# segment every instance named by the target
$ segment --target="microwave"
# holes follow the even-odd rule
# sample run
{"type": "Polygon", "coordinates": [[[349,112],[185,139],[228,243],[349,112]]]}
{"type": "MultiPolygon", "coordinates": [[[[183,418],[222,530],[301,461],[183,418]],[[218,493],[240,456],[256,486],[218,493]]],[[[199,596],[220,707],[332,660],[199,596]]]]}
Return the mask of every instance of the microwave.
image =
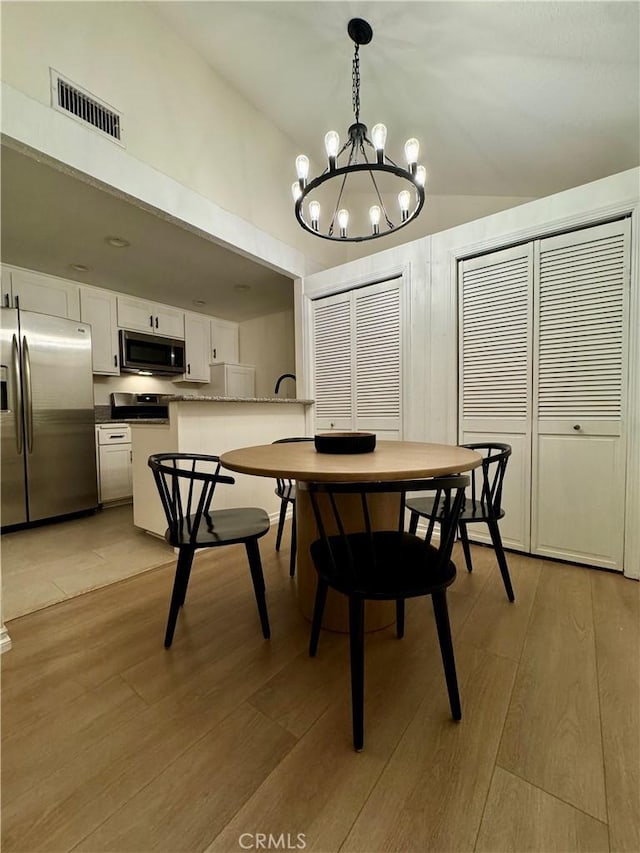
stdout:
{"type": "Polygon", "coordinates": [[[126,372],[159,375],[184,374],[185,370],[185,358],[184,341],[136,332],[124,330],[119,330],[120,352],[120,370],[126,372]]]}

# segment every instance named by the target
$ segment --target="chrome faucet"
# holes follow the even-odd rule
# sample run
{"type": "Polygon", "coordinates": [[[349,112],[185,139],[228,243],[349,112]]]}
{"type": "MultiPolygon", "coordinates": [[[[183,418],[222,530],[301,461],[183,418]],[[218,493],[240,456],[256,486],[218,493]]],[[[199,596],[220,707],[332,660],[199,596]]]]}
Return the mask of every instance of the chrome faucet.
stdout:
{"type": "Polygon", "coordinates": [[[285,373],[278,377],[276,382],[274,391],[274,395],[278,395],[279,388],[282,381],[287,378],[291,378],[295,381],[297,377],[293,374],[285,373]]]}

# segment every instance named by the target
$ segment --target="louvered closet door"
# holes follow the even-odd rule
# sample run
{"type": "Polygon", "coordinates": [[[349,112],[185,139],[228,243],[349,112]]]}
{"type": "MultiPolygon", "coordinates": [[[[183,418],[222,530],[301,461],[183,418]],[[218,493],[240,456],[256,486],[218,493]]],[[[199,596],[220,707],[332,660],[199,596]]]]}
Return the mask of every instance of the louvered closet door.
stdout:
{"type": "Polygon", "coordinates": [[[395,283],[385,282],[353,291],[355,330],[355,398],[356,426],[358,430],[372,431],[384,439],[397,439],[401,436],[402,362],[400,325],[401,318],[400,279],[395,283]]]}
{"type": "Polygon", "coordinates": [[[313,351],[314,365],[313,371],[316,426],[316,430],[352,430],[354,410],[352,402],[353,373],[352,364],[351,323],[351,297],[348,292],[319,300],[314,303],[313,351]]]}
{"type": "MultiPolygon", "coordinates": [[[[495,441],[511,445],[512,451],[505,477],[503,503],[506,515],[499,524],[505,546],[527,552],[530,546],[531,396],[533,246],[529,244],[461,262],[459,267],[460,345],[459,359],[460,377],[459,387],[460,443],[495,441]]],[[[473,525],[468,528],[470,538],[479,541],[490,541],[484,525],[473,525]]]]}
{"type": "Polygon", "coordinates": [[[630,219],[538,241],[536,247],[538,282],[535,304],[537,332],[534,378],[534,401],[532,549],[536,553],[622,571],[624,523],[625,461],[624,411],[627,322],[630,275],[630,219]]]}

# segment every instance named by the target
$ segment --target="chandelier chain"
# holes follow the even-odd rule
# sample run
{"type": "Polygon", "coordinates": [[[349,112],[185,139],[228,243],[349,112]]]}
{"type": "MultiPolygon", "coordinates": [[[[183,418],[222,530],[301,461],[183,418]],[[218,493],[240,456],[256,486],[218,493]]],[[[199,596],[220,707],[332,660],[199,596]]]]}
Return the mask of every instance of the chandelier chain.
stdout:
{"type": "Polygon", "coordinates": [[[354,52],[354,57],[352,65],[352,102],[356,123],[359,123],[360,105],[360,82],[359,59],[359,44],[356,44],[354,52]]]}

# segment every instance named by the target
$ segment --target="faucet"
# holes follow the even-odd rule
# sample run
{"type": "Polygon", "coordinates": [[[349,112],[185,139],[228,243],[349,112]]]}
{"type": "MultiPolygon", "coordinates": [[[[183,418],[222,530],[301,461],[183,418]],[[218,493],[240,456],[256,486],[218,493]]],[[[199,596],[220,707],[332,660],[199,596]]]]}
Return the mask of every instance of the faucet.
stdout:
{"type": "Polygon", "coordinates": [[[274,395],[277,395],[279,390],[280,385],[283,379],[292,378],[295,382],[296,378],[295,374],[285,373],[278,377],[276,382],[274,391],[274,395]]]}

